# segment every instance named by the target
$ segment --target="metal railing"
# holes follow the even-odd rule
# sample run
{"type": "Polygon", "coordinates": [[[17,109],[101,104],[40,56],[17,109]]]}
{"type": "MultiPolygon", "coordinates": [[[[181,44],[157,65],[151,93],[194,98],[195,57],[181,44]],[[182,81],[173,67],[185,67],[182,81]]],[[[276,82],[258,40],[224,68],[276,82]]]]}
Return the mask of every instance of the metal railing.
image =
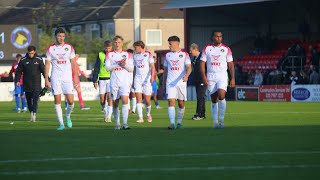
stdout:
{"type": "Polygon", "coordinates": [[[281,70],[286,70],[291,69],[291,71],[296,70],[298,70],[300,67],[300,71],[303,70],[303,57],[301,56],[287,56],[283,61],[281,65],[281,70]],[[299,64],[301,65],[298,65],[299,64]]]}

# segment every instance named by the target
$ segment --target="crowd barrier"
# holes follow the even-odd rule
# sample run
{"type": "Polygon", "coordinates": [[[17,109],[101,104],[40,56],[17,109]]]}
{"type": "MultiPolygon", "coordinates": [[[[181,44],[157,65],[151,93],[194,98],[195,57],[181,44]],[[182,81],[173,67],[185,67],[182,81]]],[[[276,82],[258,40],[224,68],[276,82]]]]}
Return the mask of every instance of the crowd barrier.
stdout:
{"type": "MultiPolygon", "coordinates": [[[[227,96],[227,100],[246,101],[263,101],[286,102],[320,102],[320,85],[262,85],[260,86],[237,86],[234,88],[228,88],[227,96]]],[[[9,101],[14,101],[14,86],[13,82],[0,82],[0,102],[9,101]]],[[[81,82],[82,95],[84,100],[99,100],[99,92],[93,86],[92,82],[81,82]]],[[[196,92],[194,86],[188,86],[187,91],[187,98],[190,102],[196,100],[196,92]]],[[[41,101],[53,101],[53,95],[50,93],[40,98],[41,101]]],[[[207,91],[205,99],[210,102],[210,96],[207,91]]],[[[75,100],[78,100],[76,91],[75,93],[75,100]]],[[[61,98],[64,99],[64,97],[61,98]]]]}
{"type": "Polygon", "coordinates": [[[263,101],[286,102],[320,102],[320,85],[262,85],[260,86],[236,86],[235,95],[235,99],[238,101],[263,101]]]}

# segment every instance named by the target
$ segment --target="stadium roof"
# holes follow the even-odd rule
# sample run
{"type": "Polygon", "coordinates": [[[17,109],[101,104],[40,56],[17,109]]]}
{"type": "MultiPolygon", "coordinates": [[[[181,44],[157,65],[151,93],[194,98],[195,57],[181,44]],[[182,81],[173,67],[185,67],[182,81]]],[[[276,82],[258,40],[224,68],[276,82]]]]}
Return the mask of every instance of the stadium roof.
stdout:
{"type": "Polygon", "coordinates": [[[187,8],[204,7],[219,6],[228,5],[243,4],[248,3],[252,3],[270,1],[275,1],[273,0],[170,0],[170,1],[167,5],[162,8],[164,9],[168,9],[183,8],[187,8]]]}

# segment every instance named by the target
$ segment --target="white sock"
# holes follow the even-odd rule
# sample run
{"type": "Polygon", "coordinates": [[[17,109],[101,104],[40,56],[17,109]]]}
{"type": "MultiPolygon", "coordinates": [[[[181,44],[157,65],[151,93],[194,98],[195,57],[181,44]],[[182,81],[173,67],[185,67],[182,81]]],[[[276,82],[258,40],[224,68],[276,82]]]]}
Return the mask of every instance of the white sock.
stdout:
{"type": "Polygon", "coordinates": [[[113,107],[113,112],[115,121],[117,126],[118,126],[122,125],[120,123],[119,113],[120,115],[119,108],[117,107],[113,107]]]}
{"type": "Polygon", "coordinates": [[[136,98],[132,98],[132,111],[135,112],[136,111],[137,103],[136,98]]]}
{"type": "Polygon", "coordinates": [[[74,103],[71,105],[68,104],[67,107],[66,113],[66,117],[70,118],[70,116],[74,107],[74,103]]]}
{"type": "Polygon", "coordinates": [[[60,124],[60,125],[64,125],[63,118],[63,116],[62,111],[61,104],[57,104],[53,105],[55,106],[56,115],[60,124]]]}
{"type": "Polygon", "coordinates": [[[182,124],[182,120],[184,115],[185,110],[185,106],[184,108],[180,109],[182,108],[178,108],[178,119],[177,123],[180,124],[182,124]]]}
{"type": "Polygon", "coordinates": [[[139,119],[143,119],[142,105],[142,103],[138,103],[137,106],[137,111],[139,119]]]}
{"type": "Polygon", "coordinates": [[[220,123],[224,123],[224,119],[226,108],[226,101],[224,98],[223,100],[219,100],[219,117],[220,123]]]}
{"type": "Polygon", "coordinates": [[[108,112],[107,116],[110,120],[113,112],[113,107],[112,106],[108,106],[107,109],[107,114],[108,112]]]}
{"type": "Polygon", "coordinates": [[[214,123],[216,123],[217,125],[218,121],[218,103],[211,103],[211,110],[212,116],[214,123]]]}
{"type": "Polygon", "coordinates": [[[123,104],[122,107],[122,115],[123,125],[127,125],[128,123],[127,124],[128,118],[128,104],[123,104]]]}
{"type": "Polygon", "coordinates": [[[175,124],[175,107],[174,106],[170,106],[168,107],[168,111],[170,122],[170,124],[175,124]]]}
{"type": "Polygon", "coordinates": [[[151,105],[146,107],[146,112],[147,116],[149,116],[151,112],[151,105]]]}
{"type": "Polygon", "coordinates": [[[130,98],[128,98],[128,110],[131,110],[130,102],[130,98]]]}

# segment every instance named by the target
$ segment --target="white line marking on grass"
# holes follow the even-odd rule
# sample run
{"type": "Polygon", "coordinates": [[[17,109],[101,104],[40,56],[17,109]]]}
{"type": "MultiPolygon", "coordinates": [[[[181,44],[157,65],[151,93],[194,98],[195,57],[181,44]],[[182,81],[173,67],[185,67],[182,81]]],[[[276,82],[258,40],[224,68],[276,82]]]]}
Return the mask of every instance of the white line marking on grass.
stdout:
{"type": "Polygon", "coordinates": [[[313,168],[319,168],[320,166],[320,165],[317,164],[313,165],[309,165],[304,164],[300,165],[259,165],[237,166],[221,166],[199,167],[189,167],[167,168],[139,168],[117,169],[90,169],[68,170],[56,170],[34,171],[28,171],[6,172],[0,172],[1,175],[31,175],[58,174],[73,174],[78,173],[76,174],[85,173],[105,173],[128,172],[165,172],[188,171],[228,171],[245,170],[268,169],[281,169],[298,168],[302,169],[313,168]]]}
{"type": "Polygon", "coordinates": [[[197,153],[175,154],[166,154],[134,155],[121,155],[107,156],[85,157],[81,157],[59,158],[52,158],[40,159],[10,160],[0,160],[0,164],[14,163],[31,162],[40,162],[59,161],[72,161],[87,160],[108,159],[142,159],[155,158],[168,157],[172,158],[183,157],[198,157],[205,156],[203,157],[214,156],[219,156],[240,155],[244,156],[259,155],[297,155],[301,154],[306,155],[316,154],[320,154],[320,151],[293,151],[291,152],[230,152],[222,153],[218,152],[216,153],[197,153]]]}
{"type": "Polygon", "coordinates": [[[239,113],[225,112],[228,114],[242,115],[253,114],[320,114],[320,112],[291,112],[293,111],[289,112],[279,112],[275,111],[273,112],[237,112],[239,113]]]}

